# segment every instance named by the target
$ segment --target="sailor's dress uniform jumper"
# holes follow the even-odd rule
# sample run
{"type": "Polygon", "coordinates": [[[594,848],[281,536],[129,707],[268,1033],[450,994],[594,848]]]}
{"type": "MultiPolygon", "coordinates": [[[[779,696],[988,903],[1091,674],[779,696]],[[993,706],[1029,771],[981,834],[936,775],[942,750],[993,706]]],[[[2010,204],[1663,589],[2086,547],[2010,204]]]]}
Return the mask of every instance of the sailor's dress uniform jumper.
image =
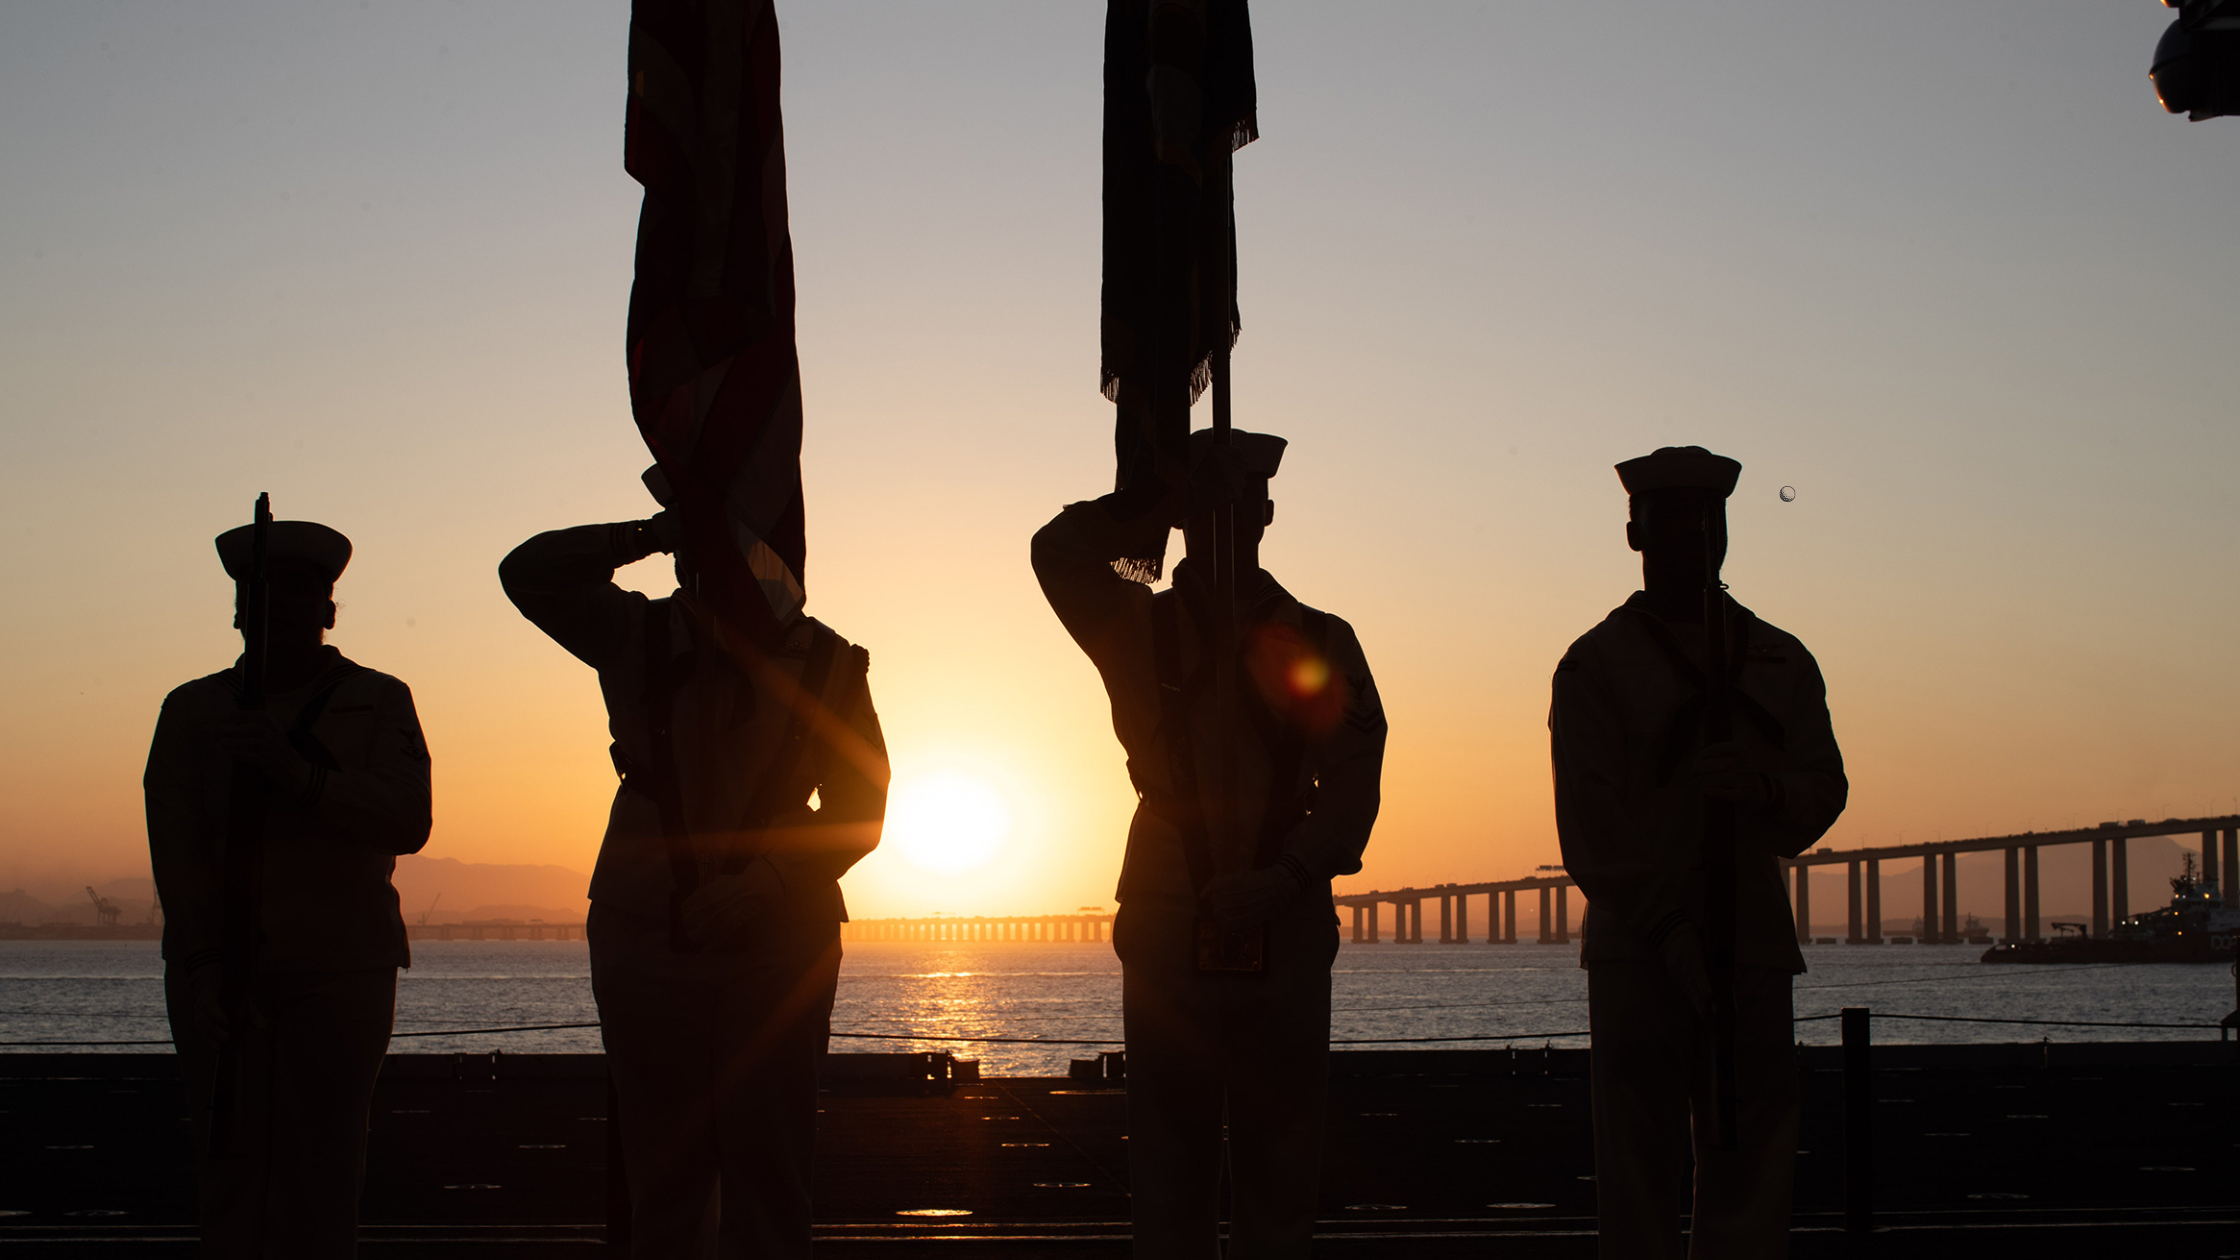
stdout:
{"type": "Polygon", "coordinates": [[[1215,705],[1208,659],[1210,580],[1192,560],[1177,565],[1173,589],[1159,593],[1115,573],[1111,561],[1142,550],[1099,502],[1070,505],[1032,540],[1033,566],[1053,610],[1101,673],[1140,802],[1132,820],[1119,887],[1115,942],[1123,967],[1134,1250],[1146,1258],[1207,1254],[1214,1247],[1224,1114],[1233,1179],[1232,1258],[1302,1255],[1313,1232],[1325,1105],[1331,962],[1339,946],[1328,880],[1357,871],[1377,813],[1387,723],[1354,630],[1341,619],[1304,607],[1263,571],[1239,576],[1239,713],[1244,732],[1232,750],[1230,783],[1215,780],[1215,705]],[[1201,973],[1195,945],[1201,886],[1177,819],[1225,803],[1235,810],[1234,852],[1212,837],[1212,875],[1280,862],[1294,865],[1308,888],[1266,927],[1264,974],[1201,973]]]}
{"type": "Polygon", "coordinates": [[[1550,719],[1556,817],[1565,866],[1588,900],[1581,963],[1588,969],[1601,1256],[1616,1259],[1786,1256],[1799,1101],[1791,1019],[1791,977],[1805,969],[1778,858],[1795,857],[1824,834],[1845,806],[1848,788],[1817,662],[1797,639],[1727,601],[1727,633],[1734,736],[1751,764],[1769,768],[1770,804],[1738,811],[1736,889],[1738,1151],[1711,1150],[1709,1033],[1669,976],[1656,944],[1683,921],[1708,941],[1700,854],[1703,798],[1690,772],[1701,747],[1704,636],[1701,625],[1666,624],[1639,593],[1571,646],[1555,671],[1550,719]],[[1683,1190],[1693,1110],[1696,1166],[1692,1243],[1683,1244],[1678,1220],[1691,1207],[1683,1190]]]}
{"type": "Polygon", "coordinates": [[[598,673],[623,783],[618,787],[590,889],[592,977],[615,1085],[632,1211],[633,1253],[639,1256],[808,1256],[810,1243],[809,1174],[815,1127],[818,1062],[825,1049],[840,960],[841,875],[878,844],[889,770],[866,676],[868,657],[810,618],[800,618],[766,665],[783,677],[759,686],[711,628],[691,616],[680,597],[654,600],[614,585],[613,570],[634,560],[627,526],[592,525],[540,534],[509,554],[499,572],[508,595],[530,620],[598,673]],[[680,936],[680,899],[746,850],[775,868],[783,900],[764,917],[723,940],[694,942],[680,936]],[[774,817],[753,816],[773,786],[787,800],[774,817]],[[816,695],[809,724],[780,692],[816,695]]]}
{"type": "Polygon", "coordinates": [[[165,698],[143,780],[152,866],[165,917],[166,996],[199,1151],[200,1218],[206,1256],[345,1257],[354,1254],[369,1105],[392,1027],[397,967],[410,965],[406,933],[391,879],[396,856],[420,851],[431,830],[430,760],[410,691],[394,677],[351,663],[330,646],[310,683],[266,697],[266,709],[314,770],[308,789],[292,799],[275,792],[266,812],[259,926],[251,1001],[256,1016],[241,1048],[241,1119],[234,1152],[213,1159],[208,1139],[219,1047],[193,1010],[193,972],[221,964],[224,910],[220,876],[227,841],[233,761],[206,732],[239,711],[240,667],[188,682],[165,698]]]}

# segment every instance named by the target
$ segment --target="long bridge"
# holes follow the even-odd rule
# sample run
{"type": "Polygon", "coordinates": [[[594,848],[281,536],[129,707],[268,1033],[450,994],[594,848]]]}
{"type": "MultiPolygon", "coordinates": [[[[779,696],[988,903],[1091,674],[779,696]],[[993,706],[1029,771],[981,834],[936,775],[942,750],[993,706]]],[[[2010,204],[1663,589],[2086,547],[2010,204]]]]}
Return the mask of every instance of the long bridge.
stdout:
{"type": "Polygon", "coordinates": [[[1063,915],[1021,916],[949,916],[855,920],[841,925],[843,941],[994,942],[1045,943],[1110,941],[1113,914],[1104,912],[1063,915]]]}
{"type": "MultiPolygon", "coordinates": [[[[2090,844],[2092,857],[2092,935],[2099,938],[2130,915],[2127,841],[2166,836],[2200,836],[2202,880],[2221,889],[2227,905],[2240,905],[2240,814],[2203,818],[2106,822],[2090,828],[1843,850],[1819,849],[1782,863],[1794,873],[1793,906],[1799,943],[1811,943],[1810,867],[1842,864],[1848,866],[1848,944],[1883,944],[1881,862],[1922,858],[1921,943],[1959,943],[1963,938],[1958,907],[1957,857],[1963,853],[2004,851],[2005,859],[2005,941],[2040,940],[2039,851],[2051,845],[2090,844]]],[[[1577,885],[1557,868],[1541,868],[1546,872],[1512,880],[1349,893],[1334,899],[1353,910],[1353,942],[1381,944],[1380,907],[1394,907],[1394,944],[1423,943],[1423,902],[1436,900],[1440,943],[1469,943],[1469,899],[1487,897],[1487,944],[1517,943],[1517,893],[1539,892],[1539,943],[1570,942],[1568,891],[1577,885]]]]}

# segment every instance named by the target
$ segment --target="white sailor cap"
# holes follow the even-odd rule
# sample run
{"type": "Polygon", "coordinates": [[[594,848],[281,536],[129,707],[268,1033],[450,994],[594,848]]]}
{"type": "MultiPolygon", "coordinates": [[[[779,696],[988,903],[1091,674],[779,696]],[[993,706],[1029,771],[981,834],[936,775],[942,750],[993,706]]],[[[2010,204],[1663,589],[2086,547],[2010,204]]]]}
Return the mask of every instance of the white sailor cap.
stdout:
{"type": "Polygon", "coordinates": [[[1694,489],[1712,491],[1723,498],[1731,496],[1743,467],[1737,460],[1715,454],[1701,446],[1661,447],[1650,455],[1629,460],[1614,466],[1628,495],[1640,495],[1667,489],[1694,489]]]}
{"type": "MultiPolygon", "coordinates": [[[[312,521],[272,521],[267,528],[266,561],[294,560],[307,562],[322,572],[329,582],[338,579],[352,557],[352,544],[346,536],[327,526],[312,521]]],[[[227,531],[216,538],[215,544],[226,573],[237,581],[246,580],[251,566],[254,525],[243,525],[227,531]]]]}
{"type": "MultiPolygon", "coordinates": [[[[1261,477],[1272,478],[1276,474],[1288,444],[1286,439],[1273,435],[1234,429],[1229,431],[1229,445],[1240,453],[1247,470],[1261,477]]],[[[1192,461],[1201,458],[1214,445],[1214,430],[1207,428],[1193,431],[1190,436],[1192,461]]]]}

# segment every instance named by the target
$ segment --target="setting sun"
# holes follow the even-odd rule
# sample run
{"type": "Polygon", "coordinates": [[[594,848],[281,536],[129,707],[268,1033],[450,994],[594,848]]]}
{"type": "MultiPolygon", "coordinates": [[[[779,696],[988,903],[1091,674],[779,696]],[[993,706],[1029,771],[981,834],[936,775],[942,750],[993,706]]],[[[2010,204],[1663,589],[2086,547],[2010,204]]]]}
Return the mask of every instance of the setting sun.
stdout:
{"type": "Polygon", "coordinates": [[[958,771],[937,771],[918,776],[897,786],[890,796],[885,832],[886,839],[910,865],[924,871],[956,875],[985,865],[999,853],[1013,826],[1011,802],[983,779],[958,771]]]}

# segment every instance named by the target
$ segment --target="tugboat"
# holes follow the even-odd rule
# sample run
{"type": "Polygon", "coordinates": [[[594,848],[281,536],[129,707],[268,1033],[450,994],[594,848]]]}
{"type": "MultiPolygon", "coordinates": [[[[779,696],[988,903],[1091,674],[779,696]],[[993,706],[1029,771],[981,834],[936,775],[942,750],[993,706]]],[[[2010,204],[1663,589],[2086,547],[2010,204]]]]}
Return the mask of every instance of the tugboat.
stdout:
{"type": "Polygon", "coordinates": [[[1984,963],[2192,963],[2229,962],[2240,956],[2240,909],[2227,908],[2219,890],[2201,880],[2192,854],[2187,853],[2181,874],[2169,880],[2174,894],[2168,907],[2132,916],[2115,925],[2104,938],[2089,938],[2083,924],[2057,923],[2053,925],[2061,934],[2050,940],[1996,944],[1980,957],[1984,963]]]}

